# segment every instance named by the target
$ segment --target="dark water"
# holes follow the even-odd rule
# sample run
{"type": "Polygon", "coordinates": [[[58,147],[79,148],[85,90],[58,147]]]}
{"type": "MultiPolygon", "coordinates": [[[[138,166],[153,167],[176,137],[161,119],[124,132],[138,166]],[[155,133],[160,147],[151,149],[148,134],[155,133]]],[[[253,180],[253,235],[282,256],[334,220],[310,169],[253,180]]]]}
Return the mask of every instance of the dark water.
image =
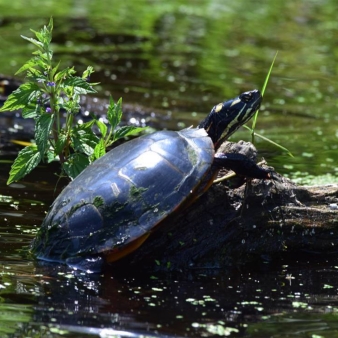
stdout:
{"type": "MultiPolygon", "coordinates": [[[[97,70],[92,80],[101,82],[98,96],[113,95],[116,99],[121,96],[126,104],[138,105],[146,112],[145,123],[161,128],[177,129],[197,123],[213,105],[246,90],[261,87],[276,50],[279,54],[265,96],[257,131],[288,148],[295,155],[292,159],[281,150],[259,139],[257,145],[261,155],[280,172],[307,182],[337,182],[337,56],[338,25],[336,20],[337,6],[336,1],[174,1],[82,2],[50,1],[10,2],[0,0],[0,73],[11,75],[30,57],[31,50],[19,34],[29,35],[29,28],[38,29],[53,15],[55,28],[55,56],[62,59],[64,65],[74,65],[80,71],[90,64],[97,70]]],[[[46,266],[32,260],[25,249],[33,237],[49,206],[62,187],[62,182],[55,191],[57,166],[41,166],[24,180],[10,187],[6,186],[7,175],[15,153],[21,148],[5,147],[0,136],[0,327],[0,337],[108,337],[151,336],[312,337],[337,337],[337,314],[338,262],[336,257],[293,256],[270,262],[263,260],[252,266],[228,271],[190,271],[162,276],[118,276],[113,272],[98,276],[81,273],[60,265],[46,266]]],[[[9,127],[14,139],[24,121],[0,118],[0,123],[9,127]]],[[[233,138],[249,140],[249,134],[242,130],[233,138]]]]}

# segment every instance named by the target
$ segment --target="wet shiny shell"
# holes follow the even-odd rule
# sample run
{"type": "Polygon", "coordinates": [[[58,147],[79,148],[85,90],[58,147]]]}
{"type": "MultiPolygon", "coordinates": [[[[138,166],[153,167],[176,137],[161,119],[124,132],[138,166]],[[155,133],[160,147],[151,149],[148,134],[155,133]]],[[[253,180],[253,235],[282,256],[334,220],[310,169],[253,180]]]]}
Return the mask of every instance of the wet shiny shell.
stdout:
{"type": "Polygon", "coordinates": [[[199,185],[207,175],[212,163],[214,155],[214,146],[204,129],[186,129],[179,132],[166,131],[158,132],[135,139],[115,148],[89,166],[73,181],[65,188],[52,205],[33,244],[33,250],[38,257],[49,260],[63,261],[69,257],[89,256],[105,252],[127,244],[150,231],[161,222],[190,196],[195,193],[199,185]]]}

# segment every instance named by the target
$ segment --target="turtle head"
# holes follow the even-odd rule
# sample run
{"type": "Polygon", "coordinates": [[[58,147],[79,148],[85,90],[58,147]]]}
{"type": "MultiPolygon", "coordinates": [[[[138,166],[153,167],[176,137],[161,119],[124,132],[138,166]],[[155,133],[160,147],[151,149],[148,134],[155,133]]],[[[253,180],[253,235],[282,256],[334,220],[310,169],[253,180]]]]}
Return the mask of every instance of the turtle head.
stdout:
{"type": "Polygon", "coordinates": [[[215,148],[219,148],[220,144],[236,131],[241,126],[247,122],[256,112],[259,108],[262,100],[262,96],[259,90],[251,90],[253,91],[248,91],[241,94],[237,97],[231,100],[220,103],[213,108],[206,119],[200,123],[198,127],[205,129],[215,145],[215,148]]]}

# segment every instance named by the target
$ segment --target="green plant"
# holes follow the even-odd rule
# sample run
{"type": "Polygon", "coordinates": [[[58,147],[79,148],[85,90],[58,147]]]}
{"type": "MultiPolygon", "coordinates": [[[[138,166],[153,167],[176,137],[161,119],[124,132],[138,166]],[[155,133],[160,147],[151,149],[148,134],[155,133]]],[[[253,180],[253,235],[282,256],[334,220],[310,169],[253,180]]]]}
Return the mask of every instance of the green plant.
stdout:
{"type": "Polygon", "coordinates": [[[35,143],[24,148],[19,153],[11,168],[7,184],[17,181],[29,173],[42,161],[52,161],[58,158],[62,166],[62,171],[72,179],[78,175],[82,170],[92,162],[105,154],[107,147],[117,140],[126,136],[138,133],[144,129],[132,126],[118,127],[122,114],[122,98],[116,104],[111,97],[107,114],[108,126],[95,118],[86,123],[80,124],[75,123],[74,117],[79,111],[80,95],[97,92],[93,87],[97,84],[88,82],[94,70],[89,65],[80,77],[75,75],[74,67],[68,67],[59,71],[60,62],[54,64],[53,59],[53,52],[51,45],[53,26],[53,21],[51,17],[48,26],[43,27],[39,32],[32,30],[37,39],[22,36],[22,38],[34,44],[37,49],[33,53],[33,57],[24,64],[16,73],[26,72],[26,81],[8,97],[0,111],[10,111],[21,109],[23,118],[33,118],[35,122],[35,143]],[[100,137],[92,130],[95,125],[100,130],[100,137]],[[64,114],[64,123],[60,120],[64,114]]]}
{"type": "MultiPolygon", "coordinates": [[[[255,142],[255,136],[256,136],[270,143],[284,151],[291,157],[293,157],[292,153],[286,148],[264,136],[255,132],[256,125],[258,117],[259,111],[258,109],[254,116],[252,122],[252,126],[251,128],[246,125],[242,126],[251,131],[251,141],[253,145],[255,142]]],[[[278,51],[277,51],[270,66],[269,70],[265,79],[262,89],[262,96],[264,96],[265,90],[273,68],[275,60],[276,60],[278,53],[278,51]]]]}

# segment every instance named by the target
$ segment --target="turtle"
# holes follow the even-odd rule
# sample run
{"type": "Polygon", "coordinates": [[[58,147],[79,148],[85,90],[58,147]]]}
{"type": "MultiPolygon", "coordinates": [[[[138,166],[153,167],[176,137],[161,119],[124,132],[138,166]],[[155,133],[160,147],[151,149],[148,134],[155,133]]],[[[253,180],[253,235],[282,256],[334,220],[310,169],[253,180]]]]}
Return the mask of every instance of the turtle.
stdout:
{"type": "Polygon", "coordinates": [[[41,260],[66,264],[71,267],[90,272],[100,272],[103,266],[121,259],[138,249],[155,230],[163,224],[171,215],[175,215],[198,199],[211,185],[220,168],[228,168],[247,177],[266,179],[270,179],[270,170],[260,167],[254,162],[242,154],[215,153],[220,145],[241,126],[247,122],[259,108],[262,100],[261,92],[255,89],[241,94],[237,97],[214,106],[206,118],[195,128],[190,127],[179,131],[164,130],[144,135],[119,145],[91,164],[71,182],[64,189],[52,204],[31,246],[31,251],[36,258],[41,260]]]}

